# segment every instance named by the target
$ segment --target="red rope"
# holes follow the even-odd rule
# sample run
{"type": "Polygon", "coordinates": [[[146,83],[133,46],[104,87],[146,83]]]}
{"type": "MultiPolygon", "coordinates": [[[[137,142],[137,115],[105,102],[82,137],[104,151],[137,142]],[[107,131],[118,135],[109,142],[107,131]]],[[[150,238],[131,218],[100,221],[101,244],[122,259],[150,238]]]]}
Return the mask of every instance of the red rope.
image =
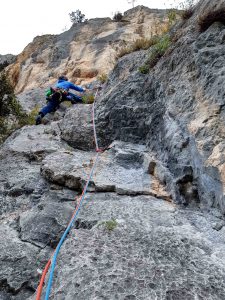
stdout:
{"type": "MultiPolygon", "coordinates": [[[[41,297],[44,284],[47,273],[51,264],[51,261],[53,256],[55,252],[55,249],[54,251],[51,258],[47,263],[42,274],[41,278],[37,291],[36,300],[40,300],[41,297]]],[[[96,136],[95,125],[95,119],[94,108],[94,104],[93,102],[92,116],[92,120],[94,135],[96,148],[96,152],[97,152],[101,153],[105,151],[105,149],[98,148],[97,135],[96,136]]],[[[77,212],[78,208],[79,210],[80,203],[84,194],[85,190],[84,188],[83,191],[80,197],[79,198],[76,208],[68,224],[70,224],[71,221],[77,212]]],[[[95,98],[98,94],[98,91],[97,89],[95,96],[95,98]]]]}
{"type": "Polygon", "coordinates": [[[46,275],[48,271],[51,264],[51,258],[47,263],[42,274],[40,282],[38,287],[37,292],[36,300],[39,300],[41,297],[43,287],[46,275]]]}

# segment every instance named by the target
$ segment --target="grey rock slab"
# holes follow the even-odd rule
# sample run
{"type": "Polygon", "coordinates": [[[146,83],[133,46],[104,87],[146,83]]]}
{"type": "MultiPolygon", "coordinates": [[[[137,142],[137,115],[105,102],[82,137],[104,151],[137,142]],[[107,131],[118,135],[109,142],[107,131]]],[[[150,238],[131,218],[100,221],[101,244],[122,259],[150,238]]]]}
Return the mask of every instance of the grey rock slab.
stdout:
{"type": "Polygon", "coordinates": [[[31,294],[33,289],[37,287],[38,278],[37,267],[43,266],[43,262],[45,258],[43,255],[50,255],[46,250],[41,252],[39,248],[31,244],[22,242],[18,236],[18,232],[6,225],[1,225],[0,228],[1,241],[0,246],[0,282],[6,283],[6,291],[8,289],[15,294],[20,292],[23,288],[24,285],[31,289],[29,294],[31,294]]]}
{"type": "Polygon", "coordinates": [[[29,159],[16,155],[11,155],[4,151],[4,155],[1,155],[0,164],[0,214],[3,218],[7,218],[7,215],[18,210],[25,210],[32,207],[36,203],[38,202],[43,194],[48,191],[49,187],[47,182],[43,178],[40,174],[40,165],[34,163],[30,164],[29,159]]]}
{"type": "MultiPolygon", "coordinates": [[[[116,142],[111,147],[111,148],[100,155],[90,183],[90,187],[97,191],[107,191],[116,192],[119,194],[129,194],[133,195],[142,194],[153,194],[152,177],[148,172],[149,155],[145,146],[128,144],[116,142]]],[[[86,180],[87,180],[95,159],[95,153],[76,151],[69,153],[61,151],[48,156],[43,161],[41,169],[42,175],[49,181],[75,189],[80,189],[86,180]]]]}
{"type": "Polygon", "coordinates": [[[80,216],[84,221],[98,220],[98,224],[90,230],[81,229],[72,231],[70,235],[62,247],[56,268],[51,295],[50,299],[64,299],[68,300],[77,299],[144,299],[169,299],[190,300],[199,299],[222,300],[224,296],[225,283],[224,285],[225,266],[222,256],[224,252],[224,242],[216,232],[217,238],[214,239],[213,229],[207,229],[209,233],[206,237],[204,229],[200,230],[193,224],[192,219],[197,221],[199,217],[207,223],[207,215],[187,210],[181,211],[174,206],[162,200],[147,196],[132,197],[101,193],[101,194],[88,194],[80,216]],[[113,221],[117,223],[113,229],[109,229],[108,225],[113,221]]]}
{"type": "Polygon", "coordinates": [[[50,190],[42,196],[42,202],[47,203],[45,202],[53,203],[57,202],[58,203],[69,202],[73,202],[77,196],[79,194],[73,190],[68,189],[61,186],[52,184],[51,186],[50,184],[50,190]]]}
{"type": "Polygon", "coordinates": [[[53,125],[46,126],[42,125],[36,126],[27,126],[17,131],[8,138],[3,147],[2,151],[9,151],[13,153],[18,153],[33,157],[41,155],[59,150],[59,149],[64,148],[68,149],[70,147],[61,141],[60,136],[60,132],[58,127],[56,123],[51,124],[53,125]]]}
{"type": "Polygon", "coordinates": [[[35,88],[37,89],[32,89],[28,91],[26,91],[17,95],[17,99],[25,112],[30,113],[33,109],[40,110],[41,107],[45,105],[46,105],[45,92],[46,89],[42,88],[35,88]]]}
{"type": "Polygon", "coordinates": [[[33,243],[42,248],[43,248],[47,245],[55,247],[59,241],[70,220],[72,213],[75,208],[67,203],[47,203],[43,202],[29,211],[25,212],[21,214],[19,219],[20,233],[20,238],[24,241],[33,243]]]}
{"type": "Polygon", "coordinates": [[[61,131],[61,135],[62,139],[66,141],[70,145],[75,148],[83,150],[93,150],[95,147],[93,134],[92,117],[92,105],[88,104],[87,105],[77,104],[70,108],[66,113],[63,119],[59,124],[61,131]]]}

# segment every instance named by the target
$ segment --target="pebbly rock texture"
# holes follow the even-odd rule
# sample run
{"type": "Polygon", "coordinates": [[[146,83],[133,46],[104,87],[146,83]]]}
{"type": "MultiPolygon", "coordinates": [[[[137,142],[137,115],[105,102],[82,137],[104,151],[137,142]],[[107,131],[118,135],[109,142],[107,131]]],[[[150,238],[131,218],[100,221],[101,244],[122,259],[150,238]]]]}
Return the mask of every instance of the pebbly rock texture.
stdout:
{"type": "Polygon", "coordinates": [[[39,247],[43,248],[47,245],[54,247],[56,247],[68,223],[68,219],[72,216],[73,208],[70,204],[54,203],[51,202],[44,205],[40,204],[36,207],[28,212],[24,212],[20,217],[19,221],[20,231],[20,237],[22,241],[31,242],[38,245],[39,247]]]}
{"type": "Polygon", "coordinates": [[[109,18],[102,18],[92,19],[87,22],[79,24],[75,24],[67,31],[59,35],[46,35],[37,37],[18,55],[15,63],[11,65],[8,69],[11,79],[14,84],[17,94],[35,88],[44,87],[53,83],[59,74],[66,73],[69,78],[78,84],[91,81],[99,75],[104,74],[112,70],[116,62],[118,53],[123,46],[129,45],[135,40],[141,38],[148,38],[154,33],[156,29],[159,30],[158,25],[160,21],[166,20],[166,12],[163,10],[155,10],[142,6],[138,6],[126,12],[121,22],[114,21],[109,18]]]}
{"type": "Polygon", "coordinates": [[[11,135],[0,149],[0,230],[2,242],[0,248],[1,252],[0,281],[0,299],[21,300],[27,299],[36,289],[40,278],[38,269],[42,269],[46,262],[46,257],[50,256],[62,232],[66,227],[68,221],[75,206],[74,200],[76,192],[72,192],[65,188],[46,182],[40,174],[40,161],[48,154],[61,149],[70,149],[70,147],[60,140],[60,134],[57,125],[53,123],[47,126],[31,127],[25,127],[11,135]]]}
{"type": "Polygon", "coordinates": [[[225,265],[223,259],[225,253],[224,242],[224,236],[222,232],[216,232],[209,226],[213,219],[198,212],[190,210],[181,211],[174,206],[161,200],[146,196],[131,197],[102,193],[98,195],[88,194],[85,206],[80,215],[82,222],[99,221],[96,225],[89,230],[81,229],[72,231],[66,242],[64,243],[55,273],[55,278],[50,299],[141,299],[175,299],[179,300],[210,299],[223,299],[225,286],[224,279],[225,265]]]}
{"type": "MultiPolygon", "coordinates": [[[[37,269],[45,260],[45,255],[49,253],[45,250],[42,250],[30,244],[21,241],[18,236],[18,232],[10,227],[5,225],[1,225],[0,228],[1,237],[0,254],[0,275],[1,291],[3,287],[5,292],[0,291],[0,296],[9,294],[7,299],[11,299],[10,294],[15,294],[22,293],[27,298],[32,294],[36,287],[33,283],[38,280],[38,276],[37,269]]],[[[25,299],[19,296],[15,299],[25,299]]]]}

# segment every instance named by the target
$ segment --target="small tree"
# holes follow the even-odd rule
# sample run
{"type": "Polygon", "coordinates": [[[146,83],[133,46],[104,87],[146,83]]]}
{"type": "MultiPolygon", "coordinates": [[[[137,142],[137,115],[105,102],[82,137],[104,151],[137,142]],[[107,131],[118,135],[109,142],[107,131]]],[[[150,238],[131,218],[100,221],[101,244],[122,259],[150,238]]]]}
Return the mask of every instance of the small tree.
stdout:
{"type": "Polygon", "coordinates": [[[80,12],[82,11],[78,10],[75,10],[77,11],[71,11],[73,12],[69,13],[70,19],[73,24],[76,23],[74,24],[85,22],[83,21],[87,21],[87,19],[85,19],[85,15],[80,12]]]}
{"type": "Polygon", "coordinates": [[[188,9],[193,8],[194,4],[198,1],[196,0],[183,0],[178,3],[178,8],[183,9],[181,10],[185,10],[188,9]]]}
{"type": "Polygon", "coordinates": [[[138,0],[127,0],[128,3],[133,5],[132,6],[134,9],[135,2],[138,0]]]}
{"type": "Polygon", "coordinates": [[[113,20],[118,22],[122,20],[123,16],[122,13],[118,12],[116,12],[113,17],[113,20]]]}

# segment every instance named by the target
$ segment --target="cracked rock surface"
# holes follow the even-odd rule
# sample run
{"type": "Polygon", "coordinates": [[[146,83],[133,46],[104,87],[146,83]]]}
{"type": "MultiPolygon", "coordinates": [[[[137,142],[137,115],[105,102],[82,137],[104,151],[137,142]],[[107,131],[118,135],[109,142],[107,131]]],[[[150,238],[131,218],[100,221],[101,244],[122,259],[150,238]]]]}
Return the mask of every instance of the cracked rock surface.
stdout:
{"type": "Polygon", "coordinates": [[[177,299],[181,300],[194,299],[223,299],[225,266],[223,258],[225,251],[224,246],[225,238],[222,232],[215,232],[209,225],[214,221],[212,217],[188,209],[184,211],[178,209],[173,205],[162,200],[147,196],[132,197],[101,193],[101,194],[89,194],[80,217],[84,222],[99,221],[96,225],[89,230],[79,229],[72,232],[63,246],[56,270],[54,282],[50,299],[158,299],[177,299]],[[113,221],[116,225],[112,230],[108,225],[113,221]]]}
{"type": "MultiPolygon", "coordinates": [[[[57,262],[50,299],[64,300],[115,300],[223,300],[225,293],[225,278],[224,159],[224,69],[225,26],[220,23],[212,24],[204,33],[198,33],[196,20],[207,8],[213,9],[222,5],[223,1],[200,0],[191,19],[177,25],[177,36],[167,53],[148,74],[140,74],[137,70],[149,55],[148,51],[137,51],[120,59],[96,101],[96,123],[100,147],[108,146],[100,155],[78,218],[62,247],[57,262]]],[[[52,254],[75,209],[96,157],[91,126],[91,105],[76,105],[50,118],[47,125],[27,126],[13,133],[0,148],[0,300],[17,300],[34,299],[41,272],[52,254]]]]}
{"type": "Polygon", "coordinates": [[[225,118],[224,85],[225,77],[224,68],[225,46],[224,41],[225,25],[219,22],[214,22],[205,32],[199,33],[198,18],[203,16],[208,11],[212,12],[217,9],[224,7],[224,1],[201,0],[197,6],[192,17],[179,25],[176,29],[176,35],[172,35],[172,43],[165,55],[148,74],[141,74],[137,68],[145,64],[152,50],[145,51],[145,58],[142,52],[127,55],[120,59],[111,74],[101,97],[97,103],[96,107],[97,131],[103,145],[107,145],[116,139],[127,142],[147,144],[158,160],[164,163],[175,182],[174,189],[175,197],[178,203],[189,204],[193,201],[200,202],[202,206],[215,207],[225,213],[224,180],[224,141],[225,135],[224,126],[225,118]],[[127,70],[133,67],[133,71],[127,74],[127,70]]]}
{"type": "MultiPolygon", "coordinates": [[[[125,194],[132,195],[145,194],[158,195],[158,197],[165,197],[170,198],[160,183],[156,186],[156,180],[154,176],[150,175],[148,170],[150,159],[147,149],[142,145],[127,144],[119,142],[116,142],[110,146],[111,148],[103,153],[100,157],[92,178],[91,187],[94,191],[102,192],[101,191],[115,192],[118,194],[125,194]]],[[[87,176],[90,172],[94,162],[95,153],[76,151],[74,152],[56,152],[53,154],[48,156],[43,160],[43,164],[41,168],[43,176],[48,180],[58,184],[66,186],[73,189],[77,189],[87,180],[87,176]]]]}

